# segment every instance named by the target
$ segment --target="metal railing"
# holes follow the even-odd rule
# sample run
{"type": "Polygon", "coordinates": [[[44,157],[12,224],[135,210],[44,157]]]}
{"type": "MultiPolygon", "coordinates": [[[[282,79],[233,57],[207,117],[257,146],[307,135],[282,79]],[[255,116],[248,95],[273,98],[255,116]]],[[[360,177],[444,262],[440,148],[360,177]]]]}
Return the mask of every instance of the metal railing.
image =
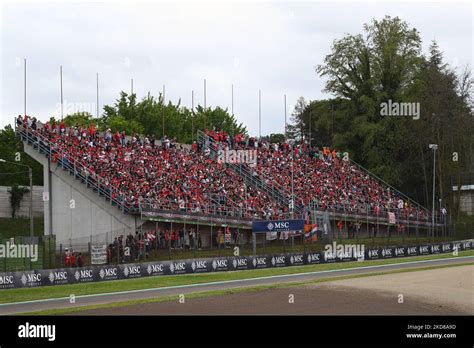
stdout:
{"type": "MultiPolygon", "coordinates": [[[[282,186],[274,182],[272,182],[271,186],[260,178],[264,176],[257,171],[250,168],[244,163],[237,164],[225,162],[225,165],[241,177],[245,182],[254,187],[262,190],[279,203],[286,207],[290,207],[291,192],[282,186]]],[[[217,160],[218,150],[221,145],[214,140],[214,139],[198,129],[198,141],[203,148],[208,148],[214,159],[217,160]]],[[[294,207],[294,215],[301,215],[303,210],[302,206],[295,204],[294,207]]]]}
{"type": "Polygon", "coordinates": [[[106,180],[95,174],[91,174],[88,168],[81,161],[70,154],[57,149],[57,145],[38,131],[34,131],[23,125],[18,127],[15,123],[15,132],[21,137],[22,141],[26,142],[39,152],[47,156],[52,162],[57,155],[57,164],[64,170],[66,170],[77,179],[81,180],[86,186],[97,192],[99,196],[103,197],[110,202],[111,205],[116,205],[123,213],[138,213],[138,207],[134,207],[127,202],[126,196],[117,188],[110,184],[103,184],[106,180]]]}
{"type": "Polygon", "coordinates": [[[406,199],[406,200],[420,209],[426,211],[428,215],[429,214],[429,210],[428,209],[401,192],[373,173],[361,165],[349,158],[349,163],[350,163],[355,166],[362,171],[367,174],[371,177],[384,184],[385,186],[390,188],[392,192],[394,192],[398,195],[406,199]]]}

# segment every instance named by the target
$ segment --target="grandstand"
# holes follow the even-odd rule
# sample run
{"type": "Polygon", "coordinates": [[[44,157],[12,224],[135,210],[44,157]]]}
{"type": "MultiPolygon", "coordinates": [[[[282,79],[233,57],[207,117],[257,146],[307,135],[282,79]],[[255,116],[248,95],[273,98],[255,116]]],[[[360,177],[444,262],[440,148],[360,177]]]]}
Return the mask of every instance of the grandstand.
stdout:
{"type": "Polygon", "coordinates": [[[335,231],[337,221],[343,221],[345,232],[350,221],[360,223],[360,235],[383,235],[395,230],[416,234],[426,234],[430,224],[430,212],[335,150],[310,147],[305,143],[291,145],[287,142],[274,144],[239,135],[232,137],[221,131],[198,131],[198,142],[192,146],[177,144],[167,139],[156,143],[143,136],[118,133],[113,134],[110,130],[100,133],[92,127],[67,127],[63,124],[43,124],[28,116],[19,116],[15,122],[16,132],[24,143],[25,152],[43,164],[45,176],[45,235],[55,234],[57,242],[68,245],[74,240],[93,242],[105,234],[107,243],[120,235],[134,234],[137,230],[148,231],[173,230],[173,226],[195,226],[202,237],[202,248],[213,246],[213,228],[239,229],[244,244],[250,240],[252,220],[300,218],[317,225],[323,236],[335,231]],[[218,151],[229,149],[257,149],[257,164],[253,166],[243,163],[223,163],[217,160],[218,151]]]}

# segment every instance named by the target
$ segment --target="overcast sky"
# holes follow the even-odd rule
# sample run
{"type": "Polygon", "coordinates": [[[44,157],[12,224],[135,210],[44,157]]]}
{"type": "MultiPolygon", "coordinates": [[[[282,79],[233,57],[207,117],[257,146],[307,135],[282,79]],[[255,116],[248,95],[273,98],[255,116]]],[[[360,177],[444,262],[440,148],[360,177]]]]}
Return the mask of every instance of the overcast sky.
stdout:
{"type": "Polygon", "coordinates": [[[302,95],[308,100],[329,97],[322,92],[325,83],[315,73],[314,68],[329,53],[332,41],[347,33],[356,34],[362,32],[362,25],[374,18],[381,19],[384,15],[399,16],[420,31],[425,53],[431,40],[436,39],[449,64],[460,69],[467,65],[473,66],[473,26],[474,8],[471,2],[343,2],[304,1],[226,2],[109,2],[24,2],[0,0],[1,62],[0,127],[12,122],[13,117],[23,112],[23,59],[27,58],[27,113],[44,120],[52,116],[60,117],[60,97],[59,66],[63,65],[63,82],[65,114],[80,109],[96,114],[96,73],[99,73],[100,106],[113,104],[121,90],[129,91],[132,77],[134,81],[134,91],[140,99],[149,91],[156,96],[166,84],[166,99],[191,106],[191,91],[194,90],[195,104],[203,104],[203,79],[207,79],[207,106],[231,107],[231,85],[234,84],[234,112],[238,120],[246,125],[252,134],[258,134],[258,89],[262,90],[262,134],[284,131],[284,111],[283,94],[287,95],[288,118],[297,98],[302,95]]]}

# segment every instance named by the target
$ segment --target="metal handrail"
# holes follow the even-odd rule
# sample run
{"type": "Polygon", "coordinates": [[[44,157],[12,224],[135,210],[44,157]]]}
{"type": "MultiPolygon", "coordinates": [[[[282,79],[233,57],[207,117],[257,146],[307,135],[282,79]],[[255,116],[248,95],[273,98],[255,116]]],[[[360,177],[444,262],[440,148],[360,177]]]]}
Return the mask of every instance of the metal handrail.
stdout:
{"type": "Polygon", "coordinates": [[[364,172],[373,178],[374,178],[380,182],[381,182],[386,186],[390,188],[390,189],[406,199],[423,210],[424,210],[428,212],[430,211],[425,207],[420,204],[398,190],[379,177],[375,174],[371,172],[360,164],[349,158],[348,157],[349,162],[356,166],[356,167],[361,169],[364,172]]]}
{"type": "Polygon", "coordinates": [[[97,190],[98,194],[103,194],[105,198],[116,204],[123,212],[130,213],[136,212],[136,210],[125,201],[123,197],[127,198],[120,190],[109,183],[109,185],[100,185],[101,179],[106,181],[98,175],[94,173],[97,178],[97,184],[94,178],[91,179],[91,175],[84,175],[82,172],[89,173],[89,169],[83,165],[82,161],[67,153],[61,151],[57,151],[54,147],[56,144],[38,132],[29,129],[24,125],[20,128],[15,124],[15,131],[25,138],[26,141],[37,147],[38,152],[44,152],[51,160],[56,153],[58,156],[58,162],[61,162],[61,167],[74,174],[75,178],[78,178],[84,181],[87,187],[91,187],[97,190]],[[122,197],[122,201],[118,199],[114,197],[122,197]],[[70,165],[71,159],[74,163],[74,165],[70,165]],[[65,161],[65,155],[67,156],[65,161]]]}
{"type": "MultiPolygon", "coordinates": [[[[257,171],[254,172],[257,173],[258,177],[244,165],[241,163],[238,165],[231,163],[225,163],[225,165],[241,176],[246,182],[253,186],[264,190],[272,197],[287,207],[289,207],[290,200],[286,197],[291,197],[291,194],[285,188],[280,185],[273,183],[271,188],[261,178],[263,175],[257,171]]],[[[217,154],[218,143],[211,137],[200,130],[198,130],[198,140],[204,147],[206,144],[212,155],[216,156],[217,154]]],[[[294,207],[295,214],[301,214],[303,207],[295,204],[294,207]]]]}

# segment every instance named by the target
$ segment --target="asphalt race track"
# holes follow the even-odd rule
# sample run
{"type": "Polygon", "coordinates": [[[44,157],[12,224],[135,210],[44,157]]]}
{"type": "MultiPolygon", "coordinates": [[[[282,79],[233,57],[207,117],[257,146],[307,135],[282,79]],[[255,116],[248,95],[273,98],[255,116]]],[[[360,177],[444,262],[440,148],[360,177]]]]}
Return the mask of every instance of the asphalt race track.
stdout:
{"type": "Polygon", "coordinates": [[[250,287],[265,285],[310,281],[325,278],[329,278],[354,275],[359,275],[398,270],[459,264],[460,265],[474,262],[474,256],[469,256],[465,257],[455,257],[447,259],[443,259],[416,261],[395,264],[368,266],[362,266],[357,268],[322,271],[265,277],[250,279],[236,280],[198,284],[167,287],[127,291],[92,295],[76,296],[75,303],[71,304],[68,297],[64,298],[49,299],[5,304],[0,304],[0,315],[12,315],[29,312],[33,312],[52,309],[59,309],[104,304],[134,300],[163,297],[184,294],[217,290],[250,287]]]}

